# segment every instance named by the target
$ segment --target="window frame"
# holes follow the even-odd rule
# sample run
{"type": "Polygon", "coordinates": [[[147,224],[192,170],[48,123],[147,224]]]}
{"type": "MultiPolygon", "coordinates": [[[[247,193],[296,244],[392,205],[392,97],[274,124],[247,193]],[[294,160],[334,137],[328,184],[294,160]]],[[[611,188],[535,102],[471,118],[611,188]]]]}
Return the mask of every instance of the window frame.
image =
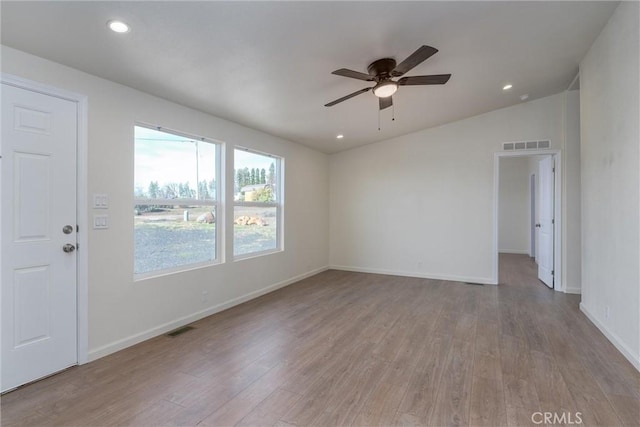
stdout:
{"type": "MultiPolygon", "coordinates": [[[[253,202],[235,201],[235,190],[231,196],[232,202],[232,208],[231,223],[233,231],[231,240],[232,246],[231,256],[233,261],[241,261],[247,259],[268,255],[284,251],[283,226],[284,196],[284,157],[242,146],[237,145],[233,147],[233,170],[235,176],[236,166],[235,161],[236,159],[235,150],[243,151],[271,158],[275,161],[276,187],[276,198],[275,202],[253,202]],[[270,249],[237,255],[235,253],[235,210],[236,206],[249,207],[272,207],[276,208],[276,248],[270,249]]],[[[234,175],[233,182],[235,187],[235,177],[234,175]]]]}
{"type": "MultiPolygon", "coordinates": [[[[146,199],[133,197],[133,207],[140,204],[157,205],[166,205],[168,200],[174,205],[181,205],[210,206],[214,207],[215,213],[214,223],[215,227],[215,256],[213,260],[189,263],[179,266],[161,269],[140,273],[135,273],[135,221],[133,225],[134,237],[133,251],[134,273],[134,281],[138,281],[198,269],[205,267],[222,264],[224,260],[224,245],[222,241],[224,224],[221,220],[223,205],[221,199],[223,186],[221,182],[223,161],[221,157],[223,152],[222,148],[224,143],[211,138],[198,136],[169,128],[138,122],[134,122],[134,174],[135,172],[135,128],[140,127],[166,133],[196,141],[215,145],[215,200],[200,200],[196,198],[154,199],[146,199]]],[[[196,188],[200,184],[196,182],[196,188]]]]}

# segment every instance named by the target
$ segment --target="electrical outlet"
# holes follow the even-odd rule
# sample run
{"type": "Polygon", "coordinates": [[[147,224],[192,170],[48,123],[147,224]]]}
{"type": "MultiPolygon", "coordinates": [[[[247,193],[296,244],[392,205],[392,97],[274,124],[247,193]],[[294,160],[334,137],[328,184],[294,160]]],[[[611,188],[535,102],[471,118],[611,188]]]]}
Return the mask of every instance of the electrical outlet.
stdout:
{"type": "Polygon", "coordinates": [[[208,302],[208,291],[204,290],[202,292],[201,301],[204,303],[208,302]]]}
{"type": "Polygon", "coordinates": [[[607,306],[605,308],[605,318],[608,319],[609,319],[610,315],[610,308],[611,307],[607,306]]]}

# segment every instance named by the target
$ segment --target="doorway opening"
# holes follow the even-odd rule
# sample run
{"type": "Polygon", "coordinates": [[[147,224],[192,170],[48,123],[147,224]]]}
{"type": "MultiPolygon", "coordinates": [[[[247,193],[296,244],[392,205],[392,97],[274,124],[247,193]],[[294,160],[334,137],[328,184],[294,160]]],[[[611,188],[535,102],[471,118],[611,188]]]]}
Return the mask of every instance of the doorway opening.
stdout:
{"type": "Polygon", "coordinates": [[[506,256],[528,258],[534,263],[539,281],[550,288],[557,290],[564,290],[561,278],[561,200],[561,163],[559,150],[529,150],[525,152],[500,152],[495,154],[494,169],[494,277],[495,283],[501,283],[499,264],[501,258],[506,256]]]}

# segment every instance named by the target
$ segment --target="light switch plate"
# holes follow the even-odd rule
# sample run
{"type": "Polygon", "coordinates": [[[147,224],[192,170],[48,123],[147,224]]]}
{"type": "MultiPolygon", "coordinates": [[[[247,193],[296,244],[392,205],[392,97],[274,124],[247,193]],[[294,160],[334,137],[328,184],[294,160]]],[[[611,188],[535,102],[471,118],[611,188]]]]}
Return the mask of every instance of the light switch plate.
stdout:
{"type": "Polygon", "coordinates": [[[108,220],[108,215],[94,215],[93,228],[96,229],[108,229],[109,225],[108,220]]]}
{"type": "Polygon", "coordinates": [[[95,193],[93,196],[93,208],[96,209],[107,209],[108,207],[108,195],[106,194],[101,194],[95,193]]]}

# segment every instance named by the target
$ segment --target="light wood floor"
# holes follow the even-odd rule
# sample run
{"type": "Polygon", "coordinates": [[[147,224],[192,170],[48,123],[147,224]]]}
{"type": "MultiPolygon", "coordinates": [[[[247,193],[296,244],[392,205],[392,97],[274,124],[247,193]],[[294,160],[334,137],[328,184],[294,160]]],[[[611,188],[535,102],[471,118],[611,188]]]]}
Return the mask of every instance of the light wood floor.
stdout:
{"type": "Polygon", "coordinates": [[[193,324],[197,328],[174,338],[163,336],[17,390],[2,397],[3,426],[71,425],[82,426],[131,425],[141,426],[304,425],[531,425],[532,412],[570,413],[574,422],[578,411],[585,425],[638,425],[640,421],[640,375],[578,310],[579,296],[555,293],[536,280],[534,265],[525,255],[501,255],[501,286],[482,286],[432,280],[334,271],[326,272],[193,324]]]}

